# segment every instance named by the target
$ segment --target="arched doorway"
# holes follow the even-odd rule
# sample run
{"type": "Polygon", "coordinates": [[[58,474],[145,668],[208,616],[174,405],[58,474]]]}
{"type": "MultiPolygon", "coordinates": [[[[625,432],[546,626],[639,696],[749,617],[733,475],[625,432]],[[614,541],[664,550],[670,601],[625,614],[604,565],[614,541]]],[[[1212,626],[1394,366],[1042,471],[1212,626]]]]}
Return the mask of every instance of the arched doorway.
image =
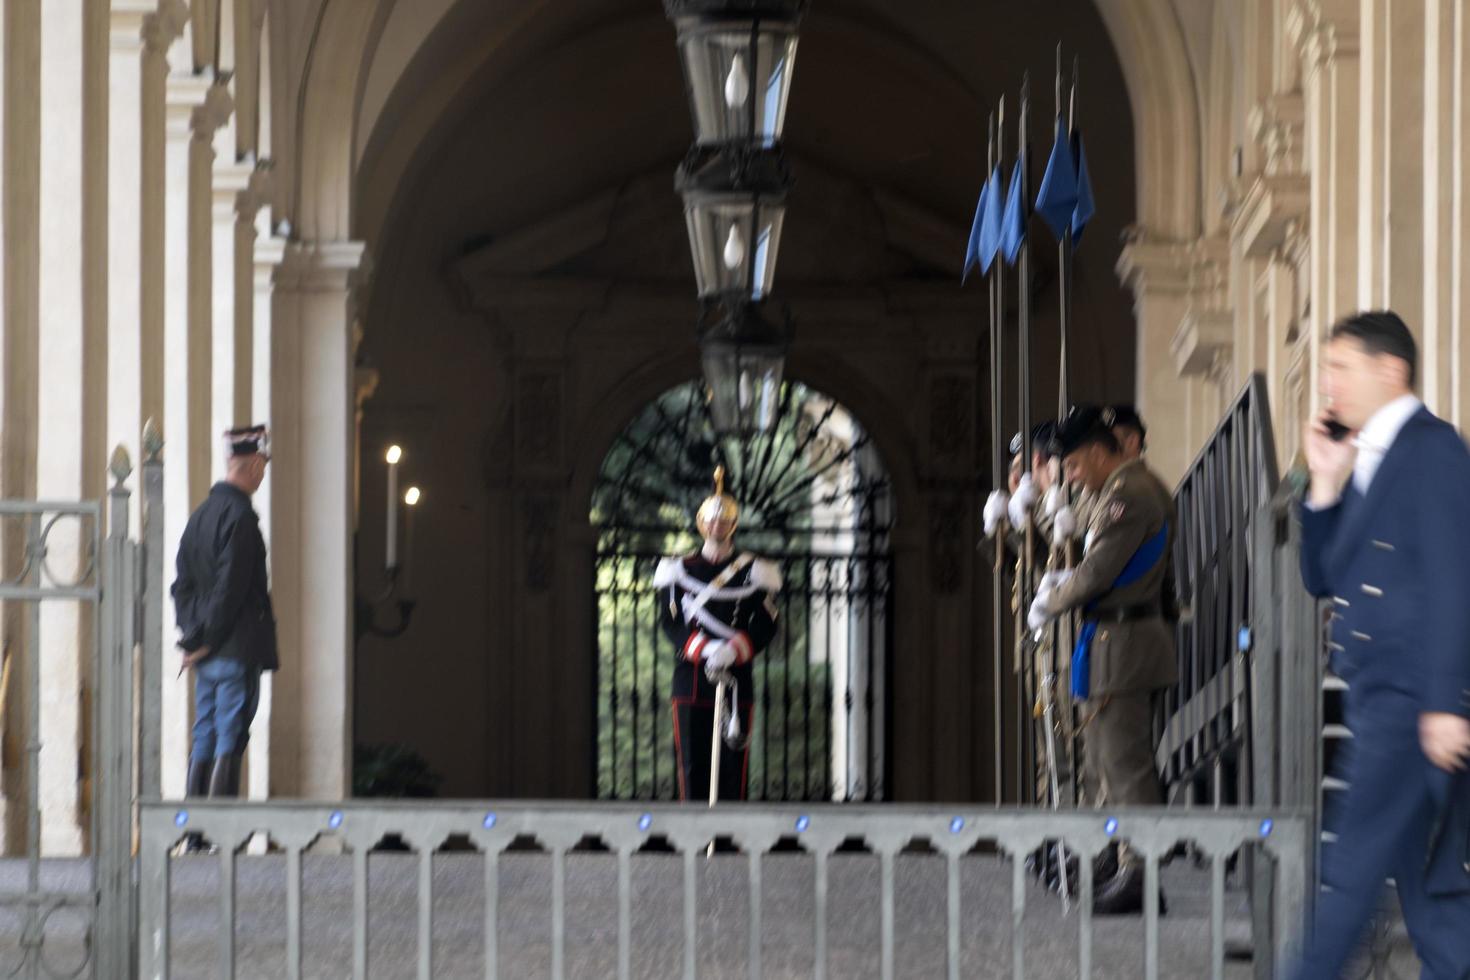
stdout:
{"type": "Polygon", "coordinates": [[[667,701],[675,654],[659,631],[652,571],[662,555],[685,553],[699,546],[692,519],[717,464],[727,469],[727,486],[743,507],[736,547],[770,557],[782,568],[781,629],[756,666],[749,784],[750,798],[758,800],[872,800],[885,798],[892,633],[893,567],[888,539],[894,516],[890,477],[868,435],[853,415],[835,400],[797,381],[782,385],[779,421],[771,433],[743,438],[718,438],[711,426],[703,383],[689,380],[650,401],[619,435],[602,462],[589,517],[595,532],[595,642],[597,654],[597,796],[606,799],[666,799],[676,797],[672,723],[667,701]]]}

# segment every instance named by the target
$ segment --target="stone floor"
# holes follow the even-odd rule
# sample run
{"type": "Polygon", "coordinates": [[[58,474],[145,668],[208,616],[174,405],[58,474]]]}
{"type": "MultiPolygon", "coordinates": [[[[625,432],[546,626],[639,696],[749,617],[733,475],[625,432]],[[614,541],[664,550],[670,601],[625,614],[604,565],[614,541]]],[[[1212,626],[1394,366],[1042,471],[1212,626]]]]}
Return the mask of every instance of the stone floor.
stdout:
{"type": "MultiPolygon", "coordinates": [[[[510,853],[500,859],[500,976],[509,980],[550,976],[551,859],[543,854],[510,853]]],[[[879,865],[870,855],[836,854],[829,861],[829,971],[833,979],[879,977],[879,865]]],[[[567,978],[615,978],[617,949],[616,862],[610,854],[576,854],[567,857],[567,978]]],[[[676,978],[683,974],[682,860],[675,855],[639,854],[633,861],[633,974],[640,978],[676,978]]],[[[443,853],[434,862],[434,958],[436,978],[484,977],[483,865],[475,854],[443,853]]],[[[945,977],[946,867],[939,856],[904,854],[896,860],[896,973],[901,978],[945,977]]],[[[772,854],[764,862],[763,974],[770,979],[812,976],[812,859],[801,855],[772,854]]],[[[304,974],[315,979],[351,977],[352,873],[350,856],[309,854],[303,856],[304,974]]],[[[377,851],[369,857],[370,973],[373,978],[415,977],[417,951],[417,857],[377,851]]],[[[237,871],[237,976],[243,979],[284,977],[286,864],[280,855],[241,856],[237,871]]],[[[1007,979],[1011,975],[1010,865],[997,857],[975,856],[962,863],[962,977],[1007,979]]],[[[746,978],[748,885],[746,860],[719,854],[699,867],[699,977],[746,978]]],[[[175,980],[218,977],[218,859],[193,855],[173,861],[171,960],[175,980]]],[[[1160,923],[1160,975],[1166,978],[1209,977],[1209,873],[1180,858],[1161,871],[1170,912],[1160,923]]],[[[1077,914],[1064,918],[1058,897],[1032,885],[1028,891],[1023,938],[1027,977],[1048,979],[1077,976],[1077,914]]],[[[1137,980],[1143,975],[1143,924],[1141,918],[1095,920],[1093,974],[1099,980],[1137,980]]],[[[79,963],[81,920],[69,912],[50,923],[45,950],[54,971],[65,976],[79,963]]],[[[1227,943],[1249,948],[1249,929],[1244,893],[1232,885],[1226,894],[1227,943]]],[[[46,862],[44,885],[77,892],[86,887],[88,871],[82,862],[46,862]]],[[[0,909],[0,976],[8,972],[18,952],[20,918],[14,910],[0,909]]],[[[10,891],[24,884],[23,862],[0,862],[0,886],[10,891]]],[[[1398,977],[1416,977],[1411,953],[1400,933],[1394,946],[1398,977]]],[[[1241,979],[1254,975],[1250,961],[1229,960],[1224,976],[1241,979]]]]}

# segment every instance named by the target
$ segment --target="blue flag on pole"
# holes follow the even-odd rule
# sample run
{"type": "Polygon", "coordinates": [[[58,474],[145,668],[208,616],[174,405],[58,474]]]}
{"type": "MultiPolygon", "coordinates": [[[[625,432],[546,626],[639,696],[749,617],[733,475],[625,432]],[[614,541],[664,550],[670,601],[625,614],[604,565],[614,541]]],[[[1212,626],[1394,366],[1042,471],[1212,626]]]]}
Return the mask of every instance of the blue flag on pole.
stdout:
{"type": "Polygon", "coordinates": [[[1071,232],[1074,245],[1079,241],[1086,226],[1095,213],[1095,205],[1081,133],[1080,129],[1075,131],[1073,138],[1073,152],[1076,168],[1077,203],[1071,220],[1071,232]]]}
{"type": "Polygon", "coordinates": [[[1004,207],[1004,190],[1002,172],[998,163],[992,172],[986,191],[988,203],[982,224],[979,245],[979,255],[982,271],[988,273],[1000,249],[1002,233],[1002,219],[1004,207]]]}
{"type": "Polygon", "coordinates": [[[1002,252],[1007,263],[1014,266],[1026,236],[1026,226],[1025,207],[1022,197],[1022,179],[1021,161],[1018,159],[1015,165],[1006,199],[1003,218],[1002,243],[1002,252]]]}
{"type": "Polygon", "coordinates": [[[962,285],[972,268],[980,264],[980,247],[982,228],[988,207],[989,181],[982,186],[967,244],[967,248],[962,273],[962,285]]]}
{"type": "Polygon", "coordinates": [[[1058,114],[1056,122],[1056,137],[1042,180],[1036,203],[1036,210],[1059,240],[1069,231],[1078,203],[1077,175],[1071,151],[1070,142],[1064,129],[1062,118],[1058,114]]]}

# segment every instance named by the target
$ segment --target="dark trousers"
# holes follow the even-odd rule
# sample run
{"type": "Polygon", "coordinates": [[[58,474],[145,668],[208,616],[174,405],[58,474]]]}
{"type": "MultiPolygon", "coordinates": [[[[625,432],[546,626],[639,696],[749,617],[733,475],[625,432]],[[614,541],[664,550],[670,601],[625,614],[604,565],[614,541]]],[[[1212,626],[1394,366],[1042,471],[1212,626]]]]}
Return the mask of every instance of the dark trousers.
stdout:
{"type": "MultiPolygon", "coordinates": [[[[712,728],[714,720],[714,703],[677,698],[673,702],[675,748],[680,800],[706,803],[709,796],[712,728]]],[[[719,790],[719,800],[742,800],[746,799],[749,746],[738,752],[722,741],[721,750],[719,790]]],[[[742,732],[748,736],[751,731],[752,709],[750,703],[741,703],[739,710],[742,732]]]]}
{"type": "Polygon", "coordinates": [[[1325,845],[1322,873],[1323,892],[1318,897],[1315,931],[1295,975],[1298,980],[1336,980],[1362,939],[1388,877],[1393,877],[1409,934],[1423,966],[1422,980],[1466,980],[1470,975],[1470,893],[1431,896],[1425,888],[1427,848],[1437,811],[1432,782],[1447,775],[1434,769],[1422,753],[1412,711],[1390,723],[1371,725],[1362,718],[1349,718],[1356,737],[1344,746],[1348,759],[1333,768],[1350,784],[1340,808],[1326,829],[1337,832],[1337,842],[1325,845]]]}

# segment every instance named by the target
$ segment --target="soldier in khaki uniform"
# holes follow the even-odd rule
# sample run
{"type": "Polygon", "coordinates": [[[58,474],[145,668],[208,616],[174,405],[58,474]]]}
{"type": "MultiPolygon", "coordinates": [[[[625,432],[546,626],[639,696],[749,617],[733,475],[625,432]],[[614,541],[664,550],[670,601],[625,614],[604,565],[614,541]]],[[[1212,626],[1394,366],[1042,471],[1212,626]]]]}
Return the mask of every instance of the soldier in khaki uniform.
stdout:
{"type": "MultiPolygon", "coordinates": [[[[1095,407],[1075,408],[1058,427],[1055,446],[1068,480],[1084,487],[1094,497],[1081,563],[1069,573],[1054,573],[1039,591],[1027,619],[1036,629],[1066,610],[1080,609],[1083,624],[1073,656],[1073,696],[1085,699],[1086,753],[1110,804],[1118,806],[1159,805],[1164,801],[1155,763],[1151,721],[1153,694],[1178,680],[1173,627],[1164,620],[1164,594],[1174,533],[1172,503],[1166,504],[1157,489],[1161,484],[1141,460],[1125,460],[1109,423],[1111,414],[1095,407]]],[[[1094,910],[1098,915],[1141,911],[1143,900],[1143,867],[1123,854],[1117,875],[1098,890],[1094,910]]]]}

